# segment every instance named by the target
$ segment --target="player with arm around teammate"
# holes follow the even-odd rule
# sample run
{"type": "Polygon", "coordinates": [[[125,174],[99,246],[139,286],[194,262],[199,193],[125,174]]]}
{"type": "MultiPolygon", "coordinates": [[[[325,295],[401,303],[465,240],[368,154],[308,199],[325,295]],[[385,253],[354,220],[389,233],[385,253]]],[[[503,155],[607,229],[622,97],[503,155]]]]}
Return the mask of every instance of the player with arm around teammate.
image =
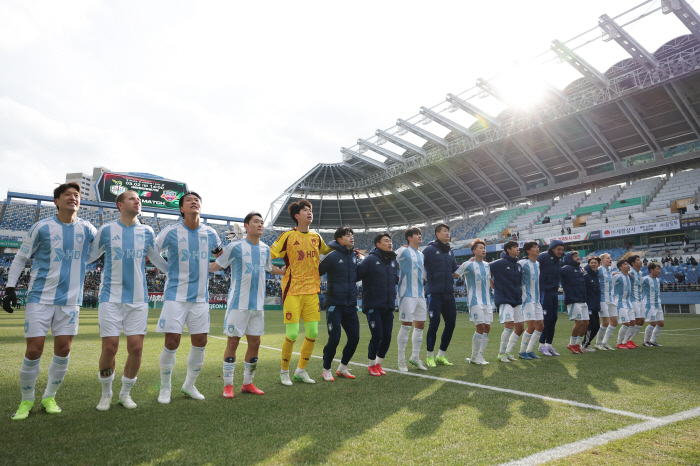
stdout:
{"type": "Polygon", "coordinates": [[[540,267],[540,289],[541,295],[540,299],[543,310],[543,317],[544,329],[540,338],[540,344],[539,349],[540,353],[546,356],[558,356],[560,355],[552,345],[554,336],[556,323],[558,318],[558,291],[561,278],[561,268],[563,264],[562,257],[564,253],[564,243],[559,240],[554,240],[550,242],[547,251],[540,254],[537,259],[540,267]]]}
{"type": "Polygon", "coordinates": [[[280,269],[272,265],[270,248],[260,240],[264,230],[264,220],[258,212],[251,212],[244,218],[245,238],[228,244],[214,262],[209,264],[209,271],[214,272],[231,266],[231,281],[227,302],[227,311],[224,321],[223,333],[227,336],[227,346],[224,353],[223,372],[224,385],[223,398],[234,398],[233,385],[236,351],[242,336],[245,335],[248,343],[244,361],[245,367],[241,392],[261,395],[265,393],[254,386],[253,380],[258,360],[258,354],[261,337],[264,333],[264,311],[266,284],[266,271],[278,275],[284,275],[284,269],[280,269]]]}
{"type": "Polygon", "coordinates": [[[599,273],[600,258],[596,256],[588,258],[586,267],[584,267],[585,273],[584,277],[586,285],[586,302],[589,313],[589,322],[581,349],[585,352],[595,352],[596,350],[591,347],[591,343],[600,329],[600,320],[599,316],[601,303],[600,298],[601,294],[600,290],[599,273]]]}
{"type": "Polygon", "coordinates": [[[164,303],[156,329],[157,333],[165,333],[165,342],[160,358],[161,384],[158,402],[168,404],[171,400],[171,378],[182,333],[186,324],[189,332],[192,346],[187,360],[187,375],[181,390],[184,395],[196,400],[206,399],[194,385],[203,365],[208,334],[210,327],[208,282],[210,251],[220,246],[220,240],[215,230],[200,222],[201,204],[202,198],[196,192],[187,192],[179,200],[180,211],[184,222],[171,225],[162,230],[156,239],[156,249],[159,253],[166,252],[168,259],[168,270],[164,293],[164,303]]]}
{"type": "Polygon", "coordinates": [[[405,352],[411,327],[413,326],[412,343],[412,354],[409,362],[420,370],[428,370],[420,359],[420,351],[427,312],[423,281],[425,277],[424,256],[418,249],[422,241],[422,234],[420,228],[415,227],[405,230],[404,235],[408,245],[400,248],[396,251],[399,268],[399,287],[398,292],[401,327],[397,335],[398,347],[398,366],[400,371],[404,372],[408,371],[405,358],[405,352]]]}
{"type": "Polygon", "coordinates": [[[642,280],[642,307],[644,311],[646,320],[649,324],[645,331],[644,346],[653,346],[658,347],[663,346],[656,341],[664,326],[664,317],[660,297],[661,284],[659,278],[661,271],[659,264],[651,262],[647,266],[650,274],[642,280]]]}
{"type": "Polygon", "coordinates": [[[80,306],[82,302],[86,263],[90,246],[97,232],[93,225],[77,216],[80,205],[80,186],[76,183],[67,183],[58,186],[54,191],[54,203],[58,209],[57,215],[41,220],[31,227],[27,237],[23,242],[10,267],[2,307],[9,312],[17,300],[15,286],[28,260],[34,255],[26,303],[24,333],[26,341],[26,349],[20,372],[20,388],[22,400],[12,420],[26,419],[33,408],[35,396],[35,386],[40,370],[40,364],[47,332],[51,330],[54,341],[54,355],[48,370],[48,382],[40,405],[50,414],[59,414],[62,410],[55,402],[55,396],[67,373],[72,339],[78,332],[80,306]]]}
{"type": "Polygon", "coordinates": [[[540,301],[540,286],[539,279],[540,275],[539,264],[537,261],[539,254],[539,247],[537,241],[528,241],[523,246],[523,250],[528,257],[519,261],[522,274],[522,306],[521,313],[528,327],[523,334],[519,355],[522,359],[541,359],[534,352],[535,345],[538,343],[544,328],[543,315],[543,311],[540,301]]]}
{"type": "Polygon", "coordinates": [[[521,266],[517,260],[519,249],[517,242],[512,240],[505,243],[501,258],[491,264],[491,278],[494,284],[494,299],[499,311],[500,322],[504,324],[504,330],[501,337],[498,359],[502,362],[508,363],[518,359],[511,353],[523,331],[523,317],[521,312],[522,296],[522,285],[521,266]]]}
{"type": "Polygon", "coordinates": [[[112,385],[115,375],[115,359],[119,344],[119,338],[122,332],[126,335],[128,356],[123,372],[119,403],[127,409],[133,409],[137,407],[130,395],[131,389],[136,382],[138,371],[140,367],[144,336],[147,330],[148,316],[148,292],[145,273],[146,255],[162,271],[167,271],[167,263],[154,249],[155,234],[150,226],[139,223],[137,217],[141,212],[141,202],[137,192],[128,190],[119,195],[116,200],[116,205],[120,213],[120,219],[103,225],[98,231],[87,261],[92,263],[104,254],[104,269],[101,276],[100,291],[100,304],[98,308],[98,318],[102,349],[99,364],[98,378],[102,386],[102,395],[96,410],[107,411],[111,407],[112,385]]]}
{"type": "Polygon", "coordinates": [[[613,335],[618,322],[617,304],[614,298],[613,276],[611,270],[612,259],[609,253],[605,253],[600,256],[601,265],[598,270],[598,274],[601,294],[600,303],[600,312],[601,326],[597,335],[595,348],[603,351],[607,350],[614,351],[614,348],[608,344],[613,335]]]}
{"type": "Polygon", "coordinates": [[[569,319],[575,321],[569,344],[567,347],[573,354],[583,354],[584,352],[580,346],[587,329],[589,321],[589,317],[588,308],[586,302],[586,289],[585,280],[580,265],[580,260],[577,250],[566,254],[564,258],[564,265],[561,269],[561,282],[565,297],[565,303],[569,315],[569,319]]]}
{"type": "Polygon", "coordinates": [[[633,340],[636,335],[640,332],[644,324],[644,312],[642,308],[642,285],[643,275],[641,271],[643,264],[641,258],[637,255],[632,255],[627,260],[630,265],[630,270],[629,275],[632,287],[631,292],[631,297],[632,307],[634,314],[634,322],[629,331],[627,337],[629,346],[633,348],[637,347],[633,340]]]}
{"type": "Polygon", "coordinates": [[[631,281],[629,277],[630,263],[626,260],[622,259],[617,262],[617,267],[621,271],[613,276],[613,296],[617,303],[617,314],[621,325],[618,331],[617,349],[632,349],[627,344],[627,336],[635,322],[634,312],[631,301],[631,294],[632,290],[631,281]]]}

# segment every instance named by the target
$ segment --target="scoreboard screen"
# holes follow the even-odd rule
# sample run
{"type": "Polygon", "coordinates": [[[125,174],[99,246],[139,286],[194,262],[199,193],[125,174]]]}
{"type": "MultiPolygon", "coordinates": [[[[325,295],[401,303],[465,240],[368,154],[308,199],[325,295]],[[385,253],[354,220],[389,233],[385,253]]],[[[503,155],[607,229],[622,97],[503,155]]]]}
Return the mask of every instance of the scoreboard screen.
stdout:
{"type": "Polygon", "coordinates": [[[134,174],[110,173],[104,172],[96,184],[96,192],[99,199],[104,202],[116,202],[116,198],[122,193],[128,190],[137,191],[143,207],[161,208],[179,210],[179,200],[187,191],[187,184],[171,180],[146,177],[134,174]]]}

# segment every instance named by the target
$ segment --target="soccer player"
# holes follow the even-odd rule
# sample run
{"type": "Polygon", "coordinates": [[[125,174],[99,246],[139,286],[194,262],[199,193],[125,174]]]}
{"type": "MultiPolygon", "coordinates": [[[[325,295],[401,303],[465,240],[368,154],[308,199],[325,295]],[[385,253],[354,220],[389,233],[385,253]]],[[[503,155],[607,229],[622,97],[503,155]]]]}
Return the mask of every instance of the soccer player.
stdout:
{"type": "Polygon", "coordinates": [[[369,371],[370,375],[377,376],[387,375],[380,365],[390,346],[396,300],[396,286],[399,281],[396,259],[396,254],[392,249],[391,237],[389,233],[379,233],[374,240],[375,247],[358,266],[357,279],[362,281],[362,310],[367,316],[371,337],[368,347],[369,371]]]}
{"type": "Polygon", "coordinates": [[[198,400],[206,399],[194,385],[203,365],[208,334],[210,327],[208,281],[210,251],[220,246],[220,240],[215,230],[200,222],[201,204],[201,196],[195,192],[187,192],[178,201],[183,222],[170,225],[161,231],[156,240],[156,252],[166,252],[168,260],[168,270],[164,293],[164,303],[156,329],[157,333],[165,333],[165,344],[160,356],[161,385],[158,402],[168,404],[171,399],[171,377],[184,326],[187,325],[192,345],[187,361],[187,375],[181,390],[185,396],[198,400]]]}
{"type": "Polygon", "coordinates": [[[129,394],[136,381],[138,371],[140,367],[144,336],[147,330],[148,316],[148,292],[145,273],[146,255],[160,270],[167,271],[167,263],[154,249],[155,234],[151,227],[138,222],[137,217],[141,212],[141,202],[137,192],[129,190],[120,194],[115,201],[120,214],[120,219],[103,225],[98,231],[87,261],[92,262],[105,254],[104,265],[100,287],[100,302],[98,310],[99,329],[102,340],[102,350],[99,362],[98,378],[102,386],[102,395],[96,410],[105,411],[110,408],[112,397],[112,385],[115,375],[115,358],[119,345],[119,338],[123,330],[127,338],[128,357],[124,367],[119,403],[127,409],[133,409],[138,407],[129,394]]]}
{"type": "Polygon", "coordinates": [[[20,372],[20,387],[22,400],[12,420],[26,419],[34,405],[36,381],[40,371],[40,363],[46,336],[50,328],[54,339],[54,355],[48,370],[48,382],[40,405],[50,414],[62,413],[56,402],[55,396],[67,373],[73,336],[78,333],[79,313],[82,300],[86,261],[90,246],[97,232],[94,226],[77,216],[80,205],[80,186],[76,183],[65,183],[54,189],[54,203],[59,211],[57,215],[41,220],[33,225],[13,261],[8,273],[3,307],[7,312],[17,301],[15,287],[22,271],[30,257],[34,256],[25,312],[24,334],[26,341],[26,350],[20,372]]]}
{"type": "Polygon", "coordinates": [[[447,360],[445,354],[453,334],[456,322],[456,304],[454,294],[454,278],[457,278],[456,271],[458,267],[449,243],[450,237],[450,230],[448,225],[443,223],[437,225],[435,229],[436,240],[431,242],[423,251],[427,283],[426,288],[428,311],[430,318],[429,328],[427,334],[427,358],[426,362],[428,367],[434,367],[438,364],[449,366],[454,365],[447,360]],[[433,353],[441,316],[446,320],[437,357],[433,353]]]}
{"type": "Polygon", "coordinates": [[[646,319],[649,324],[645,331],[644,346],[663,346],[656,341],[664,326],[664,317],[660,299],[660,283],[659,276],[661,272],[660,266],[656,263],[651,262],[647,265],[649,272],[649,276],[644,277],[642,284],[642,294],[643,298],[642,303],[646,319]]]}
{"type": "Polygon", "coordinates": [[[244,218],[245,239],[230,243],[224,247],[223,252],[217,257],[216,262],[209,264],[209,272],[214,272],[231,266],[231,281],[227,302],[227,311],[222,332],[227,336],[227,346],[224,353],[223,372],[224,385],[223,398],[234,398],[233,385],[236,352],[241,338],[245,334],[248,344],[244,361],[245,365],[244,376],[241,392],[261,395],[265,393],[254,386],[253,380],[258,360],[258,354],[261,338],[264,333],[264,311],[266,284],[266,271],[278,275],[284,275],[284,269],[280,269],[272,265],[270,249],[265,243],[260,241],[264,228],[264,220],[258,212],[251,212],[244,218]]]}
{"type": "Polygon", "coordinates": [[[282,347],[280,380],[283,385],[291,386],[292,382],[289,375],[289,367],[294,345],[298,336],[299,326],[299,318],[303,318],[306,336],[301,348],[301,356],[293,378],[304,383],[316,383],[308,375],[306,368],[312,353],[318,333],[318,324],[320,320],[320,309],[319,305],[320,279],[318,270],[321,254],[326,255],[332,251],[317,233],[310,231],[309,227],[313,220],[312,204],[307,200],[303,199],[297,202],[292,202],[288,207],[288,213],[297,226],[293,229],[282,233],[271,247],[272,258],[280,257],[284,259],[286,268],[282,281],[284,322],[286,329],[286,335],[282,347]]]}
{"type": "Polygon", "coordinates": [[[595,348],[599,350],[607,350],[614,351],[614,348],[608,344],[613,335],[618,323],[617,304],[614,298],[613,293],[614,289],[613,284],[613,276],[610,269],[612,262],[611,254],[605,253],[600,256],[601,261],[601,265],[598,270],[601,294],[600,301],[600,310],[601,326],[597,336],[595,348]]]}
{"type": "Polygon", "coordinates": [[[564,260],[564,265],[561,269],[561,282],[565,297],[565,303],[569,315],[569,319],[575,321],[569,345],[567,347],[573,354],[583,354],[584,352],[580,346],[587,329],[589,321],[589,315],[586,303],[586,287],[583,272],[580,267],[580,259],[576,250],[565,255],[564,260]]]}
{"type": "Polygon", "coordinates": [[[400,247],[396,252],[400,271],[398,295],[399,299],[399,309],[401,325],[397,338],[398,342],[398,361],[399,371],[408,372],[405,357],[405,352],[411,328],[413,325],[412,344],[412,354],[409,362],[420,370],[427,370],[420,358],[420,350],[423,338],[424,326],[427,313],[423,282],[425,277],[424,256],[418,249],[422,241],[422,232],[418,227],[406,229],[404,235],[408,245],[400,247]]]}
{"type": "Polygon", "coordinates": [[[476,327],[472,340],[472,357],[465,360],[469,363],[483,365],[489,364],[483,356],[488,343],[491,324],[493,320],[493,312],[490,288],[494,287],[491,279],[490,264],[484,261],[486,254],[485,242],[477,238],[469,245],[474,256],[474,261],[465,261],[455,272],[459,275],[464,276],[467,292],[470,321],[474,323],[476,327]]]}
{"type": "Polygon", "coordinates": [[[543,314],[543,310],[540,301],[540,286],[539,279],[540,275],[539,264],[537,261],[539,254],[539,247],[537,241],[528,241],[523,246],[523,250],[528,257],[518,262],[521,266],[522,280],[522,306],[521,313],[527,324],[527,328],[522,338],[519,356],[524,359],[541,359],[534,352],[535,345],[537,344],[544,329],[543,314]]]}
{"type": "Polygon", "coordinates": [[[524,328],[521,310],[522,298],[522,268],[517,259],[519,249],[517,241],[510,241],[505,243],[501,258],[491,264],[491,278],[494,284],[494,299],[499,311],[500,322],[505,326],[502,334],[498,357],[499,361],[508,363],[517,359],[512,353],[513,349],[517,343],[524,328]]]}
{"type": "Polygon", "coordinates": [[[600,328],[600,320],[599,316],[601,304],[600,300],[601,294],[599,277],[600,277],[599,269],[600,261],[599,256],[588,257],[587,264],[584,269],[585,273],[584,277],[586,285],[586,302],[589,313],[589,322],[581,349],[585,352],[595,352],[596,350],[590,346],[600,328]]]}
{"type": "Polygon", "coordinates": [[[327,275],[327,287],[324,304],[327,319],[328,341],[323,351],[323,378],[327,381],[335,381],[330,368],[341,336],[341,327],[345,330],[347,341],[342,353],[341,362],[335,374],[339,377],[354,379],[347,366],[355,351],[359,342],[359,320],[357,314],[357,258],[354,252],[354,231],[350,228],[342,227],[337,229],[334,235],[335,240],[328,244],[334,250],[321,261],[319,268],[319,276],[327,275]]]}
{"type": "Polygon", "coordinates": [[[559,356],[560,354],[553,348],[552,343],[554,337],[556,322],[558,318],[558,292],[561,276],[562,257],[564,252],[564,243],[559,240],[553,240],[550,243],[546,252],[540,254],[537,259],[540,266],[540,285],[541,295],[540,299],[543,310],[543,317],[544,329],[539,341],[540,343],[539,349],[540,353],[546,356],[559,356]]]}
{"type": "Polygon", "coordinates": [[[635,347],[639,346],[634,343],[633,338],[642,330],[644,323],[644,313],[642,309],[642,285],[643,275],[641,271],[643,264],[641,258],[637,255],[632,255],[627,260],[630,265],[630,270],[629,275],[632,287],[631,292],[631,296],[632,308],[634,312],[634,321],[627,336],[628,342],[628,346],[635,347]]]}
{"type": "Polygon", "coordinates": [[[631,330],[634,320],[633,310],[630,296],[631,294],[631,281],[629,277],[630,264],[626,260],[622,259],[617,262],[617,266],[621,273],[614,274],[613,281],[614,298],[617,303],[617,311],[619,320],[622,325],[618,331],[618,336],[617,349],[631,349],[627,344],[626,337],[631,330]]]}

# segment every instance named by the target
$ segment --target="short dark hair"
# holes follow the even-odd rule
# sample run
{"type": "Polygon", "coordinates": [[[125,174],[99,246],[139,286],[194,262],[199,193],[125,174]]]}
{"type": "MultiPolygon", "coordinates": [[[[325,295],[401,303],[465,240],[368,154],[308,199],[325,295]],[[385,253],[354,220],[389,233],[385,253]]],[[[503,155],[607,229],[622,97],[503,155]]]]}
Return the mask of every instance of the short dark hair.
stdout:
{"type": "Polygon", "coordinates": [[[71,183],[66,183],[62,184],[55,188],[53,192],[54,198],[54,200],[57,200],[61,195],[62,194],[70,188],[72,188],[76,189],[79,193],[81,192],[79,183],[73,182],[69,182],[71,183]]]}
{"type": "Polygon", "coordinates": [[[434,231],[436,235],[437,234],[444,228],[446,228],[449,232],[450,228],[447,224],[443,223],[441,223],[437,225],[436,226],[434,231]]]}
{"type": "Polygon", "coordinates": [[[288,206],[288,212],[292,220],[298,225],[298,221],[295,217],[303,208],[307,207],[312,210],[312,205],[309,201],[305,199],[300,200],[292,203],[288,206]]]}
{"type": "Polygon", "coordinates": [[[383,233],[379,233],[374,239],[374,244],[376,247],[376,244],[380,243],[383,237],[388,237],[391,241],[391,236],[389,232],[381,232],[383,233]]]}
{"type": "Polygon", "coordinates": [[[420,229],[416,227],[411,227],[413,228],[409,228],[404,232],[404,236],[407,241],[413,236],[417,234],[421,236],[422,233],[420,229]]]}
{"type": "Polygon", "coordinates": [[[478,238],[477,238],[473,240],[470,246],[471,250],[474,251],[477,245],[480,244],[484,245],[484,247],[486,247],[486,243],[482,240],[478,238]]]}
{"type": "Polygon", "coordinates": [[[341,227],[336,230],[334,234],[334,238],[336,241],[340,238],[345,236],[348,234],[353,234],[354,236],[354,232],[352,228],[348,227],[341,227]]]}
{"type": "Polygon", "coordinates": [[[510,240],[504,244],[504,250],[506,251],[514,247],[518,247],[518,242],[516,241],[510,240]]]}
{"type": "Polygon", "coordinates": [[[641,257],[638,255],[631,255],[627,260],[630,265],[631,267],[635,261],[641,257]]]}
{"type": "Polygon", "coordinates": [[[660,266],[658,264],[654,262],[650,262],[647,266],[647,269],[650,271],[654,270],[660,266]]]}
{"type": "Polygon", "coordinates": [[[619,259],[616,264],[618,269],[621,269],[621,266],[625,264],[629,264],[629,262],[628,261],[624,259],[619,259]]]}
{"type": "Polygon", "coordinates": [[[118,195],[115,201],[115,204],[118,210],[121,212],[121,210],[118,205],[119,203],[123,203],[124,201],[125,196],[126,198],[127,193],[132,192],[137,192],[133,190],[127,190],[118,195]]]}
{"type": "Polygon", "coordinates": [[[587,263],[590,264],[592,260],[593,261],[597,261],[600,266],[601,261],[600,257],[596,256],[592,256],[588,258],[587,263]]]}
{"type": "Polygon", "coordinates": [[[525,253],[529,253],[527,252],[534,247],[539,247],[538,243],[535,241],[527,241],[523,246],[523,250],[525,253]]]}
{"type": "MultiPolygon", "coordinates": [[[[179,208],[181,209],[184,203],[184,199],[189,195],[193,195],[199,199],[200,203],[202,202],[202,197],[197,193],[193,191],[188,191],[181,196],[178,201],[179,203],[179,208]]],[[[183,218],[185,217],[184,212],[183,214],[181,210],[180,213],[183,218]]]]}
{"type": "Polygon", "coordinates": [[[249,224],[253,217],[257,216],[263,219],[262,215],[260,213],[253,211],[249,213],[248,213],[244,219],[244,225],[247,224],[249,224]]]}

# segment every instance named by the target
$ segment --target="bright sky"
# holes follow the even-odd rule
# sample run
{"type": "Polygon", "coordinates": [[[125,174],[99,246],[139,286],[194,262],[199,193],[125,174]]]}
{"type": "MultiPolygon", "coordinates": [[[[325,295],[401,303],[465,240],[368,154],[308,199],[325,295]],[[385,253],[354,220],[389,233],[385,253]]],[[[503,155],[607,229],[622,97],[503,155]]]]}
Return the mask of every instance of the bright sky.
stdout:
{"type": "MultiPolygon", "coordinates": [[[[0,198],[11,188],[49,193],[70,172],[92,173],[93,166],[105,166],[117,172],[146,172],[185,182],[204,197],[204,212],[241,217],[251,210],[266,212],[277,195],[317,164],[341,162],[340,147],[352,147],[358,138],[369,139],[376,129],[389,129],[397,118],[410,119],[422,106],[431,107],[444,101],[447,93],[459,94],[473,87],[477,77],[489,78],[531,58],[547,50],[552,39],[566,40],[595,26],[601,13],[615,16],[642,2],[637,0],[538,1],[441,1],[269,2],[13,1],[0,1],[0,198]]],[[[665,16],[659,11],[625,28],[652,52],[672,38],[688,32],[673,14],[665,16]]],[[[598,40],[578,51],[602,72],[627,55],[617,44],[598,40]]],[[[544,70],[551,82],[561,88],[578,76],[567,69],[560,75],[544,70]]],[[[656,0],[619,19],[620,24],[661,6],[656,0]]],[[[578,45],[601,34],[598,29],[571,44],[578,45]]],[[[496,114],[499,105],[482,98],[484,107],[496,114]]],[[[441,135],[447,132],[434,122],[425,128],[441,135]]],[[[466,114],[446,114],[467,120],[466,114]]],[[[514,80],[501,78],[505,86],[514,80]]]]}

